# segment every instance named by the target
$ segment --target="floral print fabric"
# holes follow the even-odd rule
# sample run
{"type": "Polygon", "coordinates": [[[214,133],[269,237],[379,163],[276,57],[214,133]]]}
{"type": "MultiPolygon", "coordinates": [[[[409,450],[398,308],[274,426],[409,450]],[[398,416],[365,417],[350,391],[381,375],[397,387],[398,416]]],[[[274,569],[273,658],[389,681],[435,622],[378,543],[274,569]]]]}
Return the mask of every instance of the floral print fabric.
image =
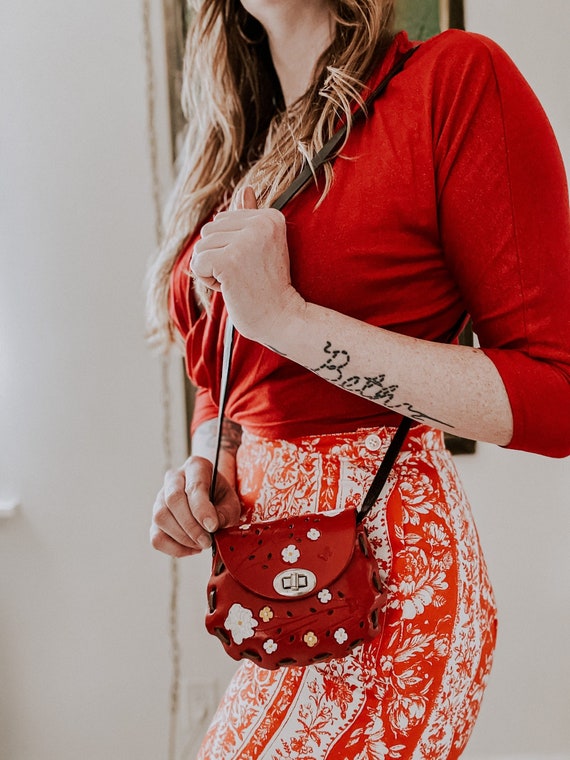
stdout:
{"type": "MultiPolygon", "coordinates": [[[[423,425],[412,429],[378,503],[366,519],[368,533],[381,572],[389,588],[383,633],[373,641],[356,649],[349,657],[307,667],[267,671],[248,661],[242,663],[227,690],[199,752],[199,760],[450,760],[460,757],[474,724],[490,669],[496,631],[495,604],[472,516],[442,434],[423,425]]],[[[261,439],[246,432],[238,454],[238,479],[245,521],[261,521],[285,516],[359,506],[395,431],[383,428],[290,441],[261,439]]],[[[246,625],[236,609],[236,625],[246,625]]]]}

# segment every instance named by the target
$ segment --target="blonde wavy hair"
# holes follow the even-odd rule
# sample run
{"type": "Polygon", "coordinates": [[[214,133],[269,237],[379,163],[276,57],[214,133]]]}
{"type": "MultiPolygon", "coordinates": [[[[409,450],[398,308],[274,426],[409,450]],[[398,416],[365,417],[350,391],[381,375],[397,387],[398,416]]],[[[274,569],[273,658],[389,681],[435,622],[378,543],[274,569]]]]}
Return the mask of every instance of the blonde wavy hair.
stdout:
{"type": "MultiPolygon", "coordinates": [[[[364,82],[393,39],[394,0],[330,0],[335,27],[335,37],[316,65],[312,84],[306,93],[286,109],[263,28],[243,7],[239,0],[202,0],[198,5],[186,43],[182,92],[182,105],[188,124],[176,182],[166,212],[164,241],[148,274],[147,323],[151,342],[164,347],[175,340],[168,310],[169,279],[177,255],[200,223],[217,208],[227,207],[235,193],[246,183],[254,188],[260,206],[267,206],[285,189],[299,172],[304,162],[318,151],[332,134],[339,118],[345,118],[350,129],[352,104],[359,99],[364,82]]],[[[332,183],[332,167],[330,163],[325,166],[323,198],[332,183]]],[[[208,293],[199,291],[198,298],[207,307],[208,293]]]]}

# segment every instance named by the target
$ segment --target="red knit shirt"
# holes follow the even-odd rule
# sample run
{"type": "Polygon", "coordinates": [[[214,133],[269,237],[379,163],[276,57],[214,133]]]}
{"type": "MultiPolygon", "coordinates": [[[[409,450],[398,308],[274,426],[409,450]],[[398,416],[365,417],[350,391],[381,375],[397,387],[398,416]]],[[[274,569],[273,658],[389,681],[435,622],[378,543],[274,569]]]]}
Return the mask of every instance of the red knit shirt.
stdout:
{"type": "MultiPolygon", "coordinates": [[[[317,209],[320,190],[311,184],[285,208],[293,285],[306,300],[396,332],[432,341],[446,341],[465,312],[471,316],[481,347],[496,366],[505,384],[514,415],[514,436],[509,447],[557,456],[570,454],[570,220],[565,172],[555,137],[540,104],[511,60],[496,44],[479,35],[451,30],[425,42],[378,100],[370,117],[352,131],[341,157],[335,159],[333,187],[317,209]]],[[[227,416],[258,435],[284,438],[398,423],[394,413],[336,386],[252,341],[236,336],[227,416]]],[[[170,312],[186,343],[187,371],[199,389],[193,425],[197,425],[217,414],[224,314],[221,294],[214,294],[210,318],[196,308],[187,274],[192,243],[181,254],[172,273],[170,312]]],[[[412,45],[402,32],[368,85],[372,88],[387,72],[397,55],[412,45]]]]}

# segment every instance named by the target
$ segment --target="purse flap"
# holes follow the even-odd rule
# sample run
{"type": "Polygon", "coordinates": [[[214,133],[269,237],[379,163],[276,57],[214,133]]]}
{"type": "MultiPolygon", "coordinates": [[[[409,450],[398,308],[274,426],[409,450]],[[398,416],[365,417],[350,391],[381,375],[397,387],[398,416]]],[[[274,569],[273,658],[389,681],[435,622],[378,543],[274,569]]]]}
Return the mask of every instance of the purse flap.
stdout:
{"type": "Polygon", "coordinates": [[[223,572],[223,565],[236,581],[257,594],[272,599],[282,600],[288,597],[301,597],[323,590],[340,575],[351,559],[354,550],[356,537],[356,510],[349,509],[340,512],[311,514],[265,522],[238,526],[218,531],[215,535],[217,554],[214,559],[214,576],[223,572]]]}

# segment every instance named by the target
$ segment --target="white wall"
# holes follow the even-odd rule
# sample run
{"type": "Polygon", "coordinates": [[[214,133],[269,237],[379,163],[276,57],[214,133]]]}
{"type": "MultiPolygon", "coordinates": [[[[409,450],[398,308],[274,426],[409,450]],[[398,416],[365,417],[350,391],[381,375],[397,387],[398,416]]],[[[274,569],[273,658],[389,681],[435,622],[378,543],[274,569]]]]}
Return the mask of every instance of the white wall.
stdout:
{"type": "MultiPolygon", "coordinates": [[[[23,503],[19,516],[0,523],[0,756],[4,760],[150,760],[166,756],[169,666],[167,646],[168,561],[148,545],[149,514],[163,468],[158,362],[149,355],[143,336],[143,273],[153,246],[153,221],[145,126],[146,110],[140,2],[105,0],[93,3],[52,0],[48,2],[2,3],[0,26],[1,84],[0,241],[0,499],[19,497],[23,503]]],[[[167,147],[163,117],[161,143],[167,147]]]]}
{"type": "MultiPolygon", "coordinates": [[[[168,649],[168,561],[148,548],[147,537],[151,501],[161,479],[162,464],[159,368],[143,341],[141,280],[154,241],[146,128],[141,4],[135,0],[86,4],[65,0],[4,4],[0,13],[0,128],[0,499],[20,496],[23,509],[13,520],[0,522],[0,755],[3,760],[147,760],[166,757],[170,665],[168,649]]],[[[480,445],[477,455],[459,461],[473,503],[503,615],[495,669],[470,751],[470,757],[569,752],[570,660],[570,561],[568,557],[570,461],[554,461],[480,445]]],[[[543,100],[570,163],[567,53],[569,0],[551,0],[539,6],[530,0],[469,0],[469,27],[490,35],[507,48],[543,100]]],[[[201,628],[208,558],[182,563],[183,710],[179,746],[189,748],[202,729],[205,715],[234,666],[201,628]]],[[[161,52],[157,50],[160,150],[164,182],[169,176],[165,91],[161,52]]],[[[154,6],[155,42],[160,36],[160,2],[154,6]]],[[[174,407],[180,421],[179,383],[173,379],[174,407]]]]}
{"type": "MultiPolygon", "coordinates": [[[[570,554],[570,459],[558,461],[481,445],[475,457],[458,458],[463,479],[470,494],[498,600],[500,617],[498,646],[492,675],[479,720],[466,755],[471,758],[527,753],[540,757],[559,752],[570,758],[570,554]]],[[[570,29],[570,3],[566,0],[548,0],[540,4],[531,0],[466,0],[467,28],[490,36],[506,49],[539,96],[557,134],[567,167],[570,167],[570,62],[567,40],[570,29]]]]}

